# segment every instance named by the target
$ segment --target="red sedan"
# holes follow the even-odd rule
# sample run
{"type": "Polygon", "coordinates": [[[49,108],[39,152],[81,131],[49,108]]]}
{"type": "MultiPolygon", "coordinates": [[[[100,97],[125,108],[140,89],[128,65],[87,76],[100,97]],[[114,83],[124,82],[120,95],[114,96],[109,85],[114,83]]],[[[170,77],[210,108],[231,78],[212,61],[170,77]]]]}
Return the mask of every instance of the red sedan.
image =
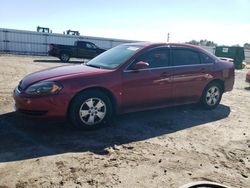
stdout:
{"type": "Polygon", "coordinates": [[[135,43],[131,44],[124,44],[111,49],[93,59],[86,64],[65,66],[50,69],[34,73],[27,76],[21,81],[14,91],[15,106],[18,111],[26,114],[47,117],[69,117],[73,124],[78,127],[93,128],[106,124],[111,120],[114,114],[119,114],[176,105],[201,102],[206,109],[214,109],[220,102],[223,93],[233,89],[234,81],[234,67],[233,63],[221,60],[204,50],[195,46],[184,44],[144,43],[135,43]]]}
{"type": "Polygon", "coordinates": [[[246,82],[250,83],[250,70],[246,75],[246,82]]]}

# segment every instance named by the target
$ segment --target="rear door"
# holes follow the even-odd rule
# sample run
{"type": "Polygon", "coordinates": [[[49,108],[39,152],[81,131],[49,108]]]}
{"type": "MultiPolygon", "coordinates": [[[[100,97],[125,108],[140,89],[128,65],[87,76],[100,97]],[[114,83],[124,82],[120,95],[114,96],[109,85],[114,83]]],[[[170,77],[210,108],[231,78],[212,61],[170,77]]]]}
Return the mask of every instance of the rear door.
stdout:
{"type": "Polygon", "coordinates": [[[194,102],[198,101],[202,93],[204,88],[208,82],[211,78],[210,72],[212,71],[213,67],[213,63],[204,63],[201,56],[201,52],[193,48],[176,46],[171,48],[172,56],[172,65],[174,69],[172,80],[173,86],[173,98],[175,103],[185,103],[194,102]]]}
{"type": "Polygon", "coordinates": [[[170,51],[169,47],[158,47],[146,52],[135,59],[131,65],[123,72],[122,79],[122,96],[123,108],[126,111],[161,106],[167,104],[171,100],[172,94],[172,87],[170,79],[172,74],[173,68],[169,67],[170,57],[170,51]],[[132,65],[140,61],[143,61],[149,63],[149,67],[146,69],[136,71],[132,69],[132,65]]]}

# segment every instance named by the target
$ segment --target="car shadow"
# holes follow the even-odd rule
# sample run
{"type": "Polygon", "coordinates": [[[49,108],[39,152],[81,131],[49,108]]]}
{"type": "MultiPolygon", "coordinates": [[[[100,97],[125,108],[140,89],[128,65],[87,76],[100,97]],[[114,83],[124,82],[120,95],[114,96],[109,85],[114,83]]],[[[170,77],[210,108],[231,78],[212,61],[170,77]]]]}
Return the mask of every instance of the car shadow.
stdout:
{"type": "MultiPolygon", "coordinates": [[[[33,62],[46,63],[65,63],[59,60],[33,60],[33,62]]],[[[83,60],[73,60],[66,63],[80,64],[86,62],[83,60]]]]}
{"type": "Polygon", "coordinates": [[[245,87],[245,91],[246,90],[250,91],[250,85],[249,87],[245,87]]]}
{"type": "Polygon", "coordinates": [[[104,155],[108,153],[107,148],[144,140],[160,136],[166,136],[171,133],[223,119],[230,115],[230,108],[224,105],[220,105],[214,110],[210,111],[204,110],[196,105],[186,105],[184,106],[176,107],[140,112],[121,115],[115,118],[112,126],[92,131],[75,130],[69,127],[70,123],[60,120],[44,120],[28,118],[17,113],[11,113],[0,115],[0,162],[8,162],[34,158],[72,152],[85,152],[89,151],[97,154],[104,155]]]}

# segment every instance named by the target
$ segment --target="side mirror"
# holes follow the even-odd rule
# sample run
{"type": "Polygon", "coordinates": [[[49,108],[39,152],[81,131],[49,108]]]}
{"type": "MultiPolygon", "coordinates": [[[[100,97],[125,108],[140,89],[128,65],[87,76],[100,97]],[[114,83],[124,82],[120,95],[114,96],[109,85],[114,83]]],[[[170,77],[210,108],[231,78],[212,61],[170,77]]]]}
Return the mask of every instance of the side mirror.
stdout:
{"type": "Polygon", "coordinates": [[[134,70],[146,69],[150,66],[149,65],[148,63],[143,61],[140,61],[136,63],[132,66],[133,71],[134,70]]]}

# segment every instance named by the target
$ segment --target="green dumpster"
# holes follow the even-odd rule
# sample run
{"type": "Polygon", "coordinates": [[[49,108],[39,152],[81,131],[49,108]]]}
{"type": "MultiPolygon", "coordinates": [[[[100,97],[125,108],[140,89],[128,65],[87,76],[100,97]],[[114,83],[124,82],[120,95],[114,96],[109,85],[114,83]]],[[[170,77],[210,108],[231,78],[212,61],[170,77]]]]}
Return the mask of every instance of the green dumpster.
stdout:
{"type": "Polygon", "coordinates": [[[238,46],[233,47],[225,46],[217,46],[215,50],[215,55],[218,57],[223,57],[230,58],[234,60],[234,64],[236,69],[241,69],[243,68],[243,64],[242,64],[245,59],[244,47],[236,47],[238,46]]]}

